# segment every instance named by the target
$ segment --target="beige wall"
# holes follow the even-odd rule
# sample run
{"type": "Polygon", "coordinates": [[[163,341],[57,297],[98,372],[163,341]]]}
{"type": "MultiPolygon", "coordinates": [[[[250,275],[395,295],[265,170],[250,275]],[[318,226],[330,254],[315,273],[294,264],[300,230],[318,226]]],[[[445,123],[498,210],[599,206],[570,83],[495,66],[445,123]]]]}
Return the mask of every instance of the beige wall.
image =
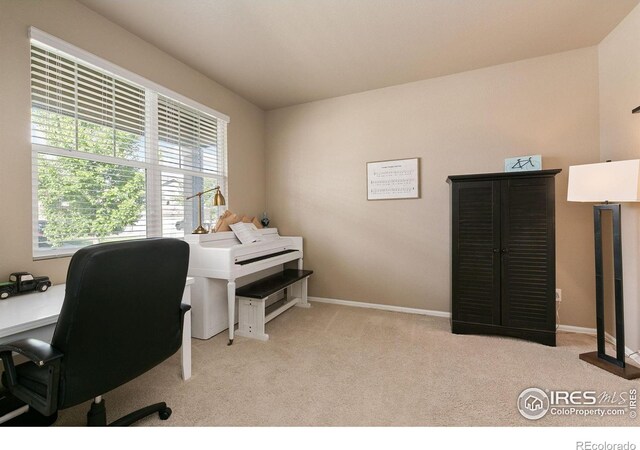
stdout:
{"type": "MultiPolygon", "coordinates": [[[[599,45],[600,132],[601,160],[623,160],[640,158],[640,114],[631,115],[631,110],[640,105],[640,7],[636,7],[599,45]]],[[[635,350],[640,349],[640,247],[640,206],[627,204],[622,207],[623,278],[626,342],[627,346],[635,350]]]]}
{"type": "Polygon", "coordinates": [[[0,234],[0,280],[7,279],[10,271],[25,270],[52,277],[54,283],[64,282],[69,258],[33,262],[31,247],[31,174],[29,52],[28,27],[32,25],[40,29],[159,84],[230,116],[231,122],[228,129],[229,173],[229,190],[226,194],[230,209],[248,214],[260,214],[265,206],[264,137],[264,111],[163,52],[72,0],[1,0],[0,5],[0,145],[0,203],[1,207],[0,234]]]}
{"type": "MultiPolygon", "coordinates": [[[[450,289],[449,191],[445,179],[450,174],[502,171],[503,157],[542,153],[545,168],[563,168],[557,180],[558,287],[563,289],[561,324],[594,327],[591,207],[565,202],[567,166],[607,159],[637,158],[640,129],[629,109],[640,104],[639,7],[599,46],[494,67],[271,111],[266,116],[260,109],[192,69],[72,0],[0,1],[0,168],[0,203],[3,212],[0,227],[0,280],[16,269],[50,275],[56,283],[64,280],[68,258],[34,262],[31,257],[31,159],[29,139],[29,73],[28,30],[30,24],[177,92],[229,115],[229,208],[259,215],[266,202],[274,225],[284,234],[299,234],[305,236],[306,266],[317,270],[310,284],[311,295],[444,311],[449,311],[450,289]],[[422,199],[416,200],[366,202],[365,162],[369,161],[420,156],[422,199]]],[[[628,323],[640,321],[638,291],[640,210],[625,208],[625,286],[628,323]]],[[[638,329],[628,325],[631,340],[640,343],[638,329]]]]}
{"type": "Polygon", "coordinates": [[[305,265],[316,271],[310,282],[310,295],[443,311],[450,311],[450,199],[446,176],[453,174],[502,171],[504,157],[541,153],[544,167],[564,170],[557,178],[557,286],[563,289],[563,301],[560,313],[562,324],[594,327],[594,307],[593,248],[591,208],[566,202],[567,170],[569,165],[599,160],[598,109],[598,68],[597,49],[593,47],[464,73],[275,110],[267,112],[267,208],[282,233],[305,236],[305,265]],[[365,162],[408,157],[421,157],[421,199],[367,202],[365,162]]]}

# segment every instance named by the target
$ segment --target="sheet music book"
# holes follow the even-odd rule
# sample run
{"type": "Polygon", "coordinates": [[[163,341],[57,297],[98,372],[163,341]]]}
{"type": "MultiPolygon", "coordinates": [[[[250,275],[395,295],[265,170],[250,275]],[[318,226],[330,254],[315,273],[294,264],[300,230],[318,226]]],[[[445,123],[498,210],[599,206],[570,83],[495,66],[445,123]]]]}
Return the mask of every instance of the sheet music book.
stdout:
{"type": "Polygon", "coordinates": [[[242,244],[246,244],[260,241],[262,240],[262,236],[255,225],[252,223],[237,222],[239,223],[231,224],[229,225],[231,229],[242,244]]]}

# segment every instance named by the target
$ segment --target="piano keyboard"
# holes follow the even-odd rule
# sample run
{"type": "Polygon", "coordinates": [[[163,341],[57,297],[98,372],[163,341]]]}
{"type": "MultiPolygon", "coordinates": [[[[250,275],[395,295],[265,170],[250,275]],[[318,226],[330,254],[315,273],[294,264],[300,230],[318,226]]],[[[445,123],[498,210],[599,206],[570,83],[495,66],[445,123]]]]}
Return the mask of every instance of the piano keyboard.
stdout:
{"type": "Polygon", "coordinates": [[[286,250],[261,256],[253,258],[238,262],[235,264],[244,265],[256,262],[262,260],[271,258],[285,254],[297,251],[299,251],[295,249],[290,249],[286,250]]]}

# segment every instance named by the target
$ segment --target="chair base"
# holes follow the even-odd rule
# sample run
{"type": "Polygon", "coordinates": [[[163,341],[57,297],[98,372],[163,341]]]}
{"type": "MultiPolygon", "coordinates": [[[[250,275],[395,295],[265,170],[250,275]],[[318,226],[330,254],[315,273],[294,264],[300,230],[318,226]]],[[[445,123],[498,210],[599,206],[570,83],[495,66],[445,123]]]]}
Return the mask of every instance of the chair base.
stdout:
{"type": "Polygon", "coordinates": [[[58,417],[58,413],[56,412],[50,416],[44,416],[30,407],[28,411],[13,418],[1,424],[0,427],[47,427],[53,425],[56,421],[58,417]]]}
{"type": "MultiPolygon", "coordinates": [[[[172,415],[172,410],[167,406],[165,402],[160,402],[137,410],[121,418],[116,420],[110,424],[108,426],[128,426],[140,420],[157,412],[161,420],[166,420],[172,415]]],[[[92,402],[90,410],[87,414],[87,426],[107,426],[106,409],[105,401],[101,399],[100,403],[92,402]]]]}
{"type": "Polygon", "coordinates": [[[51,425],[56,421],[58,416],[57,412],[50,416],[45,416],[39,413],[34,409],[29,407],[23,402],[14,396],[6,389],[0,388],[0,427],[45,426],[51,425]]]}

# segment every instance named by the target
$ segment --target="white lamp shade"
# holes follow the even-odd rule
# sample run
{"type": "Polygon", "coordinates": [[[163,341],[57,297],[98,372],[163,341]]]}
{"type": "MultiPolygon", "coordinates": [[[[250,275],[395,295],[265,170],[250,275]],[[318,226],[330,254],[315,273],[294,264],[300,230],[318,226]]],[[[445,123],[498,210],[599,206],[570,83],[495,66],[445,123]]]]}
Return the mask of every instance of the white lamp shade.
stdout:
{"type": "Polygon", "coordinates": [[[578,202],[635,202],[640,201],[640,160],[621,161],[572,166],[569,167],[569,176],[567,200],[578,202]]]}

